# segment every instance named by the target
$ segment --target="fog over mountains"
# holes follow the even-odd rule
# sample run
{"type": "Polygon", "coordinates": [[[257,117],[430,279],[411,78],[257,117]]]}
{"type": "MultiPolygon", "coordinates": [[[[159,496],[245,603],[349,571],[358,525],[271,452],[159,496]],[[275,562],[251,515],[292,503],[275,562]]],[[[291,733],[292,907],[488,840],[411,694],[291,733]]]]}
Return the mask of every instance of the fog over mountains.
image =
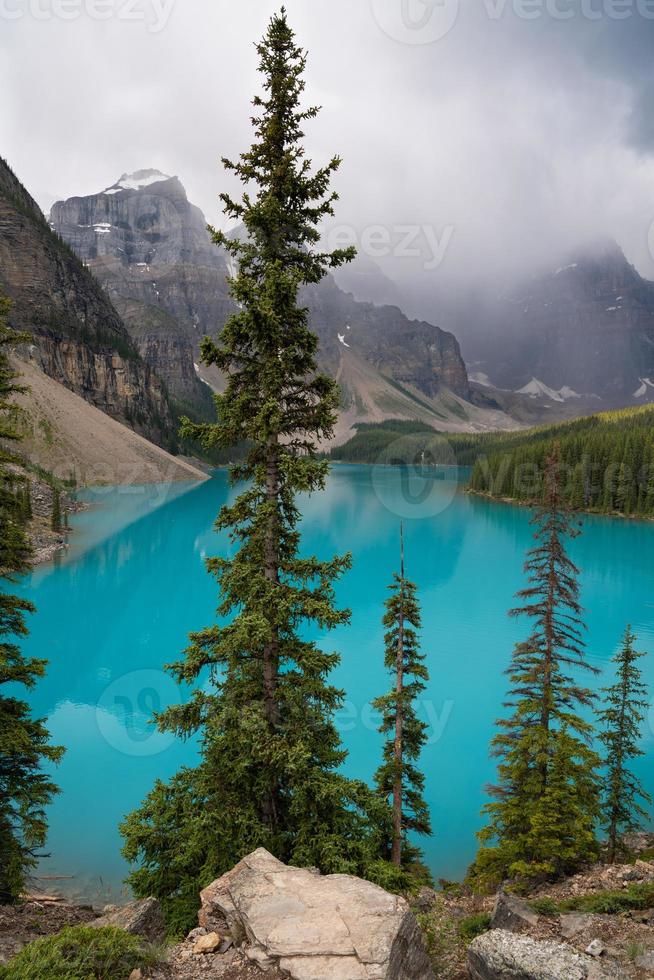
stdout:
{"type": "MultiPolygon", "coordinates": [[[[358,421],[379,422],[389,418],[422,419],[437,428],[485,430],[654,400],[654,285],[640,275],[612,240],[589,243],[560,258],[561,265],[515,282],[489,284],[470,271],[467,291],[436,281],[437,271],[422,274],[425,291],[433,281],[432,301],[411,292],[366,254],[301,294],[320,342],[320,364],[342,385],[341,440],[358,421]],[[418,307],[425,316],[410,320],[403,311],[418,307]]],[[[201,418],[212,417],[211,389],[220,390],[224,380],[201,364],[198,345],[205,334],[216,335],[233,307],[228,288],[229,256],[211,243],[202,211],[189,201],[182,181],[155,169],[143,169],[123,176],[98,193],[54,203],[50,216],[51,227],[65,240],[104,287],[146,363],[164,382],[178,412],[201,418]]]]}
{"type": "MultiPolygon", "coordinates": [[[[654,122],[652,116],[654,21],[639,12],[646,4],[624,0],[619,20],[604,0],[552,4],[467,0],[425,5],[422,0],[312,3],[288,0],[289,17],[308,52],[307,100],[324,106],[321,115],[307,127],[308,154],[318,166],[338,151],[344,161],[335,185],[341,196],[334,224],[352,229],[364,255],[366,234],[381,226],[391,240],[384,256],[368,255],[412,294],[425,293],[421,309],[406,308],[407,315],[434,320],[423,278],[464,289],[471,275],[487,283],[522,278],[540,269],[553,269],[582,241],[613,237],[642,276],[654,278],[650,230],[654,216],[654,122]],[[442,264],[429,271],[430,249],[414,259],[394,254],[405,226],[430,228],[439,241],[452,229],[442,264]],[[411,24],[425,22],[424,31],[404,29],[399,16],[406,7],[411,24]],[[456,14],[450,27],[438,21],[439,12],[456,14]],[[570,8],[563,19],[552,14],[553,7],[570,8]]],[[[241,39],[261,37],[272,8],[266,0],[239,4],[185,0],[174,5],[160,30],[146,20],[97,22],[85,16],[65,21],[53,17],[36,24],[27,17],[5,20],[0,37],[0,146],[45,211],[57,200],[92,195],[126,171],[151,166],[182,177],[189,197],[215,225],[222,221],[217,193],[236,189],[218,162],[223,155],[233,157],[250,144],[250,98],[257,90],[256,51],[241,39]]]]}

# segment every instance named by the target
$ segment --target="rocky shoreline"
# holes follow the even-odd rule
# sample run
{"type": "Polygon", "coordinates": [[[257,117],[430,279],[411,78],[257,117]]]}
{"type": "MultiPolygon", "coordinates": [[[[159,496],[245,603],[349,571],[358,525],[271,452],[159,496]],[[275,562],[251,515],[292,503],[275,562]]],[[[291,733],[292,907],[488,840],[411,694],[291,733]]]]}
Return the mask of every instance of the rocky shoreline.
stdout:
{"type": "MultiPolygon", "coordinates": [[[[521,896],[506,890],[490,896],[473,895],[466,887],[444,882],[441,892],[424,887],[419,894],[404,898],[386,893],[376,885],[345,875],[322,876],[315,870],[286,866],[260,847],[201,893],[198,925],[183,940],[164,946],[157,965],[123,980],[283,980],[575,980],[650,980],[654,975],[654,861],[652,857],[654,835],[644,833],[635,844],[642,855],[623,865],[596,865],[582,873],[521,896]]],[[[55,934],[67,925],[115,926],[154,944],[164,941],[164,923],[159,903],[151,898],[99,911],[64,901],[53,895],[32,896],[16,907],[0,908],[0,964],[5,963],[30,941],[55,934]]]]}
{"type": "MultiPolygon", "coordinates": [[[[37,478],[31,478],[30,488],[32,516],[27,525],[28,536],[33,550],[32,564],[36,566],[51,561],[59,554],[65,551],[69,546],[70,528],[64,527],[59,531],[52,529],[52,515],[54,499],[54,490],[51,484],[37,478]]],[[[60,503],[62,515],[69,515],[86,509],[86,505],[76,500],[72,493],[60,491],[60,503]]]]}

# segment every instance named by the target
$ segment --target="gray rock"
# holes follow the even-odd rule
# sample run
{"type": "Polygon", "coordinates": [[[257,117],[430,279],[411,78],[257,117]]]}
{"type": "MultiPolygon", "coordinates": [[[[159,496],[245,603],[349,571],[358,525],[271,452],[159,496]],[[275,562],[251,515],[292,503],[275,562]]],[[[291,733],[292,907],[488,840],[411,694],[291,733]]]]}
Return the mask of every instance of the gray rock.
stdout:
{"type": "Polygon", "coordinates": [[[490,929],[502,929],[517,933],[527,931],[537,925],[539,917],[525,902],[513,895],[500,892],[497,897],[490,925],[490,929]]]}
{"type": "Polygon", "coordinates": [[[654,950],[649,950],[639,956],[637,956],[634,962],[635,966],[641,969],[654,971],[654,950]]]}
{"type": "Polygon", "coordinates": [[[109,926],[120,928],[131,934],[142,936],[152,941],[159,941],[164,938],[165,930],[160,904],[156,898],[146,898],[115,909],[89,923],[93,927],[98,928],[109,926]]]}
{"type": "Polygon", "coordinates": [[[293,980],[433,980],[433,973],[417,923],[405,900],[390,894],[372,883],[347,875],[318,875],[309,870],[286,866],[262,848],[245,858],[231,871],[201,892],[201,921],[206,922],[225,917],[232,935],[245,937],[247,957],[260,965],[277,966],[293,980]]]}
{"type": "Polygon", "coordinates": [[[429,911],[434,905],[437,899],[437,894],[434,889],[423,885],[420,889],[413,903],[416,908],[421,911],[429,911]]]}
{"type": "Polygon", "coordinates": [[[561,935],[566,939],[570,939],[589,928],[593,922],[593,917],[591,914],[577,913],[568,913],[560,916],[561,935]]]}
{"type": "Polygon", "coordinates": [[[654,833],[648,832],[638,831],[625,834],[621,839],[620,843],[629,851],[634,854],[639,854],[654,847],[654,833]]]}
{"type": "Polygon", "coordinates": [[[605,951],[605,947],[599,939],[593,939],[587,947],[585,952],[589,955],[594,957],[598,957],[602,955],[605,951]]]}
{"type": "Polygon", "coordinates": [[[493,930],[476,938],[469,947],[467,956],[468,967],[472,980],[620,980],[624,975],[620,970],[608,964],[600,964],[592,958],[576,952],[570,946],[550,941],[540,941],[503,930],[493,930]]]}

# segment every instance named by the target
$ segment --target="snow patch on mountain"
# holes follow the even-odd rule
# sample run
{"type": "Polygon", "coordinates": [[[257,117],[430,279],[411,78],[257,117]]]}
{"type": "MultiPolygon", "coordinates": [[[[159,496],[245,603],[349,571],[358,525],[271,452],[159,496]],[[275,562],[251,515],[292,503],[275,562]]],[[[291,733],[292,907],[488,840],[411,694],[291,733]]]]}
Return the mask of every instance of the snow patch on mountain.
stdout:
{"type": "Polygon", "coordinates": [[[157,183],[171,179],[171,177],[158,170],[147,169],[145,170],[139,170],[131,174],[124,173],[117,182],[102,192],[104,194],[113,194],[128,190],[139,190],[151,185],[157,183]]]}
{"type": "Polygon", "coordinates": [[[633,393],[633,398],[642,398],[647,394],[648,388],[654,389],[654,382],[649,378],[639,378],[640,386],[633,393]]]}
{"type": "Polygon", "coordinates": [[[344,347],[349,348],[350,346],[345,340],[345,335],[343,334],[338,333],[337,336],[339,341],[344,347]]]}
{"type": "Polygon", "coordinates": [[[533,398],[545,397],[553,401],[562,403],[568,400],[582,397],[578,393],[568,386],[563,386],[560,390],[555,390],[546,385],[538,379],[532,377],[531,381],[521,388],[516,393],[526,395],[533,398]]]}
{"type": "Polygon", "coordinates": [[[469,374],[469,380],[474,383],[478,384],[484,387],[492,388],[493,385],[488,376],[488,375],[483,372],[474,372],[469,374]]]}

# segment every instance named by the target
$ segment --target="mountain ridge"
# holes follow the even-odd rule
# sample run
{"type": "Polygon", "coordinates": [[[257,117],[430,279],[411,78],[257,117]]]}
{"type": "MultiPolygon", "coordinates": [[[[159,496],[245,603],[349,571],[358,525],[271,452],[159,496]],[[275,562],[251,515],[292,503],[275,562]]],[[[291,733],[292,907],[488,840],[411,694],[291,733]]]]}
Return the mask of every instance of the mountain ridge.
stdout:
{"type": "Polygon", "coordinates": [[[478,308],[478,329],[466,340],[467,361],[475,375],[480,372],[496,387],[518,392],[534,380],[554,392],[571,391],[586,401],[600,398],[606,408],[620,407],[654,400],[654,389],[644,380],[654,376],[654,283],[644,279],[628,261],[620,247],[613,240],[603,240],[580,248],[554,270],[533,277],[478,308]]]}
{"type": "MultiPolygon", "coordinates": [[[[209,385],[219,391],[224,380],[199,363],[199,343],[205,334],[216,336],[228,316],[235,308],[228,289],[230,266],[226,253],[212,244],[202,212],[189,201],[180,179],[146,168],[126,175],[98,194],[55,202],[49,216],[55,229],[96,275],[123,317],[142,356],[163,377],[177,401],[191,408],[196,417],[212,418],[212,408],[207,401],[209,385]]],[[[463,424],[487,426],[485,403],[470,386],[456,336],[426,321],[408,319],[397,306],[362,302],[341,288],[331,274],[319,284],[301,289],[299,301],[308,307],[310,324],[319,338],[319,367],[342,381],[342,416],[353,422],[389,417],[384,403],[394,401],[394,416],[423,418],[425,411],[444,427],[462,425],[461,400],[470,403],[470,419],[463,424]],[[365,370],[350,370],[353,354],[365,370]],[[391,394],[399,386],[400,406],[391,394]],[[363,375],[368,379],[361,390],[356,386],[363,375]]],[[[493,423],[505,428],[515,424],[497,406],[491,408],[493,423]]]]}

